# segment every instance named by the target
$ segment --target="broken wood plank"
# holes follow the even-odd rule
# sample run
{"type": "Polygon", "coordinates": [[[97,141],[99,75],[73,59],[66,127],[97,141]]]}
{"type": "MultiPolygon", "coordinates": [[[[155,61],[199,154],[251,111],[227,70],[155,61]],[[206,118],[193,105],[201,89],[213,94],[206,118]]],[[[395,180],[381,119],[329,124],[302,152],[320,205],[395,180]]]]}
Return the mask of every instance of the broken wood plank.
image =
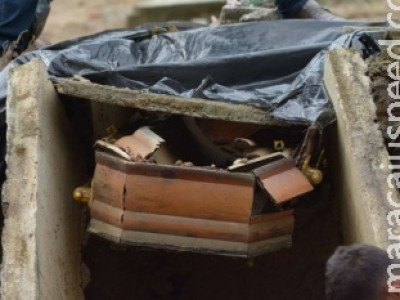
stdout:
{"type": "Polygon", "coordinates": [[[277,120],[268,115],[267,111],[247,105],[238,104],[194,98],[183,98],[175,96],[162,94],[148,93],[138,90],[133,90],[125,88],[120,88],[92,83],[88,80],[75,78],[62,80],[55,84],[56,89],[60,94],[119,106],[140,109],[150,111],[168,113],[208,119],[213,119],[238,122],[266,125],[289,126],[286,122],[277,120]]]}
{"type": "Polygon", "coordinates": [[[124,149],[133,159],[139,156],[143,158],[147,158],[157,150],[165,141],[148,127],[142,127],[137,130],[131,135],[125,136],[116,141],[115,144],[117,146],[124,149]]]}

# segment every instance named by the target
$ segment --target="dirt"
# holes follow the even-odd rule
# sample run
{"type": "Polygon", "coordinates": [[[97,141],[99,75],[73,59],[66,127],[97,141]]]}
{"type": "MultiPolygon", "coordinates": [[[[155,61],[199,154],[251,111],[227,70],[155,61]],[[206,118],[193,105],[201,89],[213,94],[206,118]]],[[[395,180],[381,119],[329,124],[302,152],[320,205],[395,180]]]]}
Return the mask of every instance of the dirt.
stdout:
{"type": "MultiPolygon", "coordinates": [[[[44,39],[49,42],[53,43],[106,30],[118,28],[126,28],[127,18],[132,12],[134,6],[139,0],[73,0],[65,1],[57,0],[52,2],[51,12],[43,34],[44,39]]],[[[390,9],[385,1],[379,0],[356,0],[352,1],[344,0],[321,0],[320,2],[333,12],[345,18],[354,19],[363,19],[384,21],[390,9]]]]}
{"type": "Polygon", "coordinates": [[[126,27],[127,17],[132,11],[134,5],[137,0],[73,0],[65,1],[57,0],[52,2],[50,15],[43,32],[43,36],[48,42],[55,43],[61,41],[95,33],[106,30],[126,27]]]}
{"type": "Polygon", "coordinates": [[[344,18],[349,19],[360,19],[367,20],[382,21],[386,20],[387,15],[390,10],[388,6],[387,1],[377,0],[351,0],[353,1],[345,0],[316,0],[322,4],[328,9],[334,13],[344,18]]]}
{"type": "MultiPolygon", "coordinates": [[[[386,48],[384,48],[380,54],[370,60],[368,68],[368,76],[370,77],[372,84],[372,95],[377,108],[377,121],[386,143],[394,141],[387,136],[387,126],[399,126],[400,122],[389,122],[387,110],[390,104],[396,102],[396,100],[390,97],[387,90],[389,84],[393,82],[388,73],[387,69],[390,64],[397,61],[390,57],[386,48]]],[[[392,110],[394,115],[399,115],[400,113],[399,107],[392,110]]],[[[388,148],[390,154],[395,154],[394,151],[399,148],[388,148]]],[[[394,47],[394,52],[399,55],[400,51],[400,47],[394,47]]],[[[399,142],[398,138],[395,142],[399,142]]]]}

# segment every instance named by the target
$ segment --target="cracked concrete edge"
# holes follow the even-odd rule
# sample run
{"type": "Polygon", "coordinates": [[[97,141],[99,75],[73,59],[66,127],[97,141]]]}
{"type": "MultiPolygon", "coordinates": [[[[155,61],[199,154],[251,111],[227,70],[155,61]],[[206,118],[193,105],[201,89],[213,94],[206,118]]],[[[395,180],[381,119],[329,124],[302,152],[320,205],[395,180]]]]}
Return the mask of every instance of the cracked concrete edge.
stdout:
{"type": "Polygon", "coordinates": [[[274,119],[269,116],[267,111],[247,105],[239,104],[234,104],[208,100],[192,98],[187,99],[169,95],[149,93],[145,93],[140,91],[120,88],[96,84],[86,80],[67,79],[59,82],[55,85],[58,92],[61,94],[84,99],[88,99],[93,101],[149,111],[160,112],[183,115],[207,119],[214,119],[237,122],[250,123],[264,125],[273,125],[288,126],[288,124],[274,119]]]}
{"type": "MultiPolygon", "coordinates": [[[[38,141],[36,137],[38,130],[38,115],[29,109],[32,105],[31,97],[37,97],[38,91],[33,89],[32,83],[27,81],[30,76],[19,77],[14,68],[10,73],[8,100],[6,104],[8,129],[7,130],[7,149],[6,160],[8,167],[6,173],[7,179],[4,184],[3,191],[3,206],[5,218],[2,236],[3,258],[1,273],[1,299],[23,299],[23,295],[31,295],[32,299],[38,299],[38,279],[36,275],[37,270],[36,241],[35,237],[36,229],[35,222],[37,206],[33,199],[36,192],[37,179],[33,171],[38,160],[37,155],[38,141]],[[22,132],[18,130],[25,123],[30,124],[30,132],[22,132]],[[15,82],[16,76],[26,84],[20,85],[15,82]],[[19,105],[28,108],[20,112],[19,105]]],[[[39,72],[35,71],[37,78],[39,72]]]]}
{"type": "Polygon", "coordinates": [[[390,165],[389,156],[384,143],[382,135],[376,123],[376,108],[371,93],[371,80],[366,76],[367,66],[357,51],[339,48],[328,52],[325,67],[324,82],[336,112],[339,139],[338,168],[341,177],[335,184],[342,183],[338,188],[338,197],[341,201],[344,238],[347,243],[361,242],[373,244],[386,249],[390,242],[387,231],[389,227],[387,220],[387,214],[394,209],[387,200],[387,192],[393,192],[393,199],[399,203],[399,195],[396,189],[392,189],[388,186],[387,179],[391,172],[388,167],[390,165]]]}
{"type": "Polygon", "coordinates": [[[65,136],[61,104],[52,84],[48,79],[45,65],[40,60],[36,59],[29,63],[13,69],[9,77],[9,92],[7,100],[7,152],[6,156],[7,168],[7,177],[3,189],[3,204],[5,217],[2,237],[3,259],[0,278],[1,282],[0,293],[1,299],[83,299],[80,283],[80,238],[79,217],[80,208],[76,206],[66,193],[74,183],[66,177],[77,178],[66,171],[78,171],[60,152],[66,144],[63,140],[72,141],[65,136]]]}

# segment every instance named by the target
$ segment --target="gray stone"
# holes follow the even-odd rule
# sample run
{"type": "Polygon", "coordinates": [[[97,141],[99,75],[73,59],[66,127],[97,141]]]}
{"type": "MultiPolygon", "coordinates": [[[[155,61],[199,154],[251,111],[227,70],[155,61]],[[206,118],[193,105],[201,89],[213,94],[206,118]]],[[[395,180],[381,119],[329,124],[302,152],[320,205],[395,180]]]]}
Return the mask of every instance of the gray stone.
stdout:
{"type": "MultiPolygon", "coordinates": [[[[336,198],[341,201],[341,206],[343,225],[343,232],[346,242],[351,243],[361,242],[373,244],[386,249],[390,243],[387,232],[389,226],[386,219],[388,212],[393,209],[387,200],[387,193],[392,192],[394,201],[400,203],[397,189],[389,188],[386,180],[391,173],[389,169],[390,162],[386,148],[384,144],[382,135],[374,121],[376,117],[376,108],[370,93],[371,85],[369,78],[365,75],[367,71],[367,65],[357,51],[339,48],[328,53],[326,61],[324,81],[330,97],[333,103],[337,116],[337,143],[336,151],[329,150],[333,153],[332,159],[335,163],[335,175],[336,180],[333,185],[336,189],[337,194],[336,198]]],[[[333,138],[329,145],[336,144],[333,138]]]]}
{"type": "Polygon", "coordinates": [[[259,124],[280,125],[285,124],[271,118],[265,110],[246,105],[227,103],[223,102],[192,98],[186,99],[174,96],[162,94],[147,93],[137,90],[124,89],[92,83],[86,80],[72,80],[70,79],[59,82],[56,87],[60,94],[91,100],[102,103],[151,111],[168,113],[208,119],[216,119],[230,121],[259,124]]]}
{"type": "Polygon", "coordinates": [[[7,178],[3,190],[3,203],[5,219],[2,237],[3,259],[1,270],[1,299],[33,300],[74,299],[83,299],[81,287],[81,259],[80,255],[81,235],[81,207],[72,201],[72,189],[83,182],[85,159],[75,138],[70,131],[71,127],[65,115],[64,109],[51,82],[47,78],[46,66],[40,61],[36,59],[27,64],[12,70],[9,82],[9,95],[7,101],[7,178]]]}
{"type": "Polygon", "coordinates": [[[268,20],[273,20],[281,18],[279,14],[275,8],[269,8],[250,6],[229,6],[227,5],[222,8],[220,18],[220,24],[227,24],[243,22],[257,21],[268,20]]]}
{"type": "Polygon", "coordinates": [[[226,2],[223,0],[200,0],[196,1],[186,0],[152,0],[148,1],[141,1],[136,5],[132,14],[128,19],[128,26],[131,27],[150,22],[186,21],[197,18],[200,18],[210,20],[211,16],[219,16],[221,9],[226,2]]]}

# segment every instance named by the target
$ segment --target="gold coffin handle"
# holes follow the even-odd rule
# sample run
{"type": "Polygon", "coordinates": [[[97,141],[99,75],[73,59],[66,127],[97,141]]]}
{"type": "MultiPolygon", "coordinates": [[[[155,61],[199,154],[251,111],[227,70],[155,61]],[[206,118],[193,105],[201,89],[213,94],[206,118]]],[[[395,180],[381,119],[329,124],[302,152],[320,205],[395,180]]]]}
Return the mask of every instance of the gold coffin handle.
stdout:
{"type": "Polygon", "coordinates": [[[91,192],[92,192],[90,187],[77,187],[73,192],[73,199],[78,202],[82,203],[87,204],[90,202],[91,198],[91,192]]]}
{"type": "Polygon", "coordinates": [[[311,155],[307,156],[303,163],[302,168],[302,172],[308,179],[313,186],[318,185],[322,182],[323,178],[323,173],[318,169],[310,167],[310,165],[311,155]]]}

